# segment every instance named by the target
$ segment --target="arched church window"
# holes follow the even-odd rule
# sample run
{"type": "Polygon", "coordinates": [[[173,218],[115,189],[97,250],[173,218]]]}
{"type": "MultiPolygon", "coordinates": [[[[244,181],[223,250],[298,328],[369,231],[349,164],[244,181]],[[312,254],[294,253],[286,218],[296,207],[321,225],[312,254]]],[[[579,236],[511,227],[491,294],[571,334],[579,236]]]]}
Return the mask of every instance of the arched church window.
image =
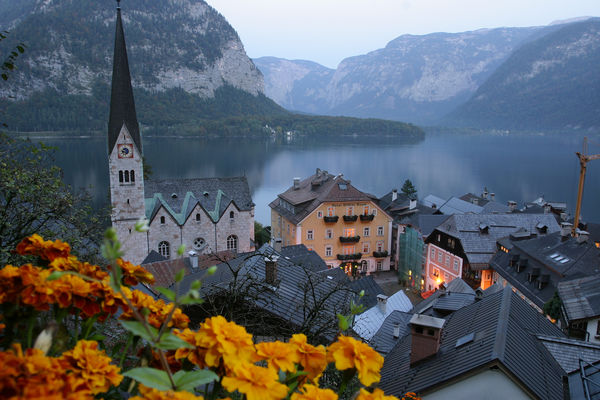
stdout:
{"type": "Polygon", "coordinates": [[[229,215],[230,217],[230,219],[234,219],[235,213],[234,215],[234,211],[231,211],[229,215]]]}
{"type": "Polygon", "coordinates": [[[170,256],[170,246],[169,242],[165,241],[163,241],[158,244],[158,253],[164,257],[169,258],[170,256]]]}
{"type": "Polygon", "coordinates": [[[160,222],[161,224],[165,224],[165,217],[163,216],[160,217],[160,222]]]}
{"type": "Polygon", "coordinates": [[[130,172],[130,178],[131,182],[135,182],[135,172],[136,171],[132,170],[130,172]]]}
{"type": "Polygon", "coordinates": [[[129,172],[130,171],[126,170],[124,172],[124,180],[126,183],[129,182],[129,172]]]}
{"type": "Polygon", "coordinates": [[[123,172],[121,169],[119,172],[119,182],[122,183],[123,183],[123,172]]]}
{"type": "Polygon", "coordinates": [[[205,243],[205,240],[202,238],[196,238],[193,243],[193,245],[194,249],[199,250],[201,250],[205,243]]]}
{"type": "Polygon", "coordinates": [[[202,221],[201,220],[201,214],[199,213],[197,213],[195,217],[195,220],[198,222],[202,221]]]}
{"type": "Polygon", "coordinates": [[[229,235],[227,239],[227,250],[231,250],[237,252],[238,245],[238,241],[237,236],[233,235],[229,235]]]}

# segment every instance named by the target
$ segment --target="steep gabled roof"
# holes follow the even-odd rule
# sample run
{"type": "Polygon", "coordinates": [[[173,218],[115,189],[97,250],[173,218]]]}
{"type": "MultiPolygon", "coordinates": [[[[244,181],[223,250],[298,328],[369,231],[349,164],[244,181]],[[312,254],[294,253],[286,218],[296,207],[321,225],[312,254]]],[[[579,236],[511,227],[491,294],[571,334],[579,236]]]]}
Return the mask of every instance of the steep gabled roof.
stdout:
{"type": "Polygon", "coordinates": [[[385,313],[383,313],[377,304],[360,314],[356,316],[352,328],[360,337],[366,340],[371,339],[380,328],[386,317],[390,315],[393,311],[400,311],[407,312],[412,309],[412,304],[410,300],[402,290],[400,290],[387,298],[387,303],[385,307],[385,313]]]}
{"type": "Polygon", "coordinates": [[[410,366],[411,335],[409,334],[399,341],[385,359],[379,386],[386,394],[400,397],[409,390],[422,394],[448,383],[489,368],[494,365],[501,365],[516,380],[538,399],[564,399],[563,379],[565,375],[564,371],[537,337],[537,335],[564,337],[563,332],[534,309],[508,287],[501,291],[484,298],[449,315],[442,330],[440,348],[435,355],[414,365],[410,366]],[[468,337],[472,334],[472,338],[464,343],[458,340],[468,337]]]}
{"type": "Polygon", "coordinates": [[[112,152],[122,127],[125,125],[139,151],[142,152],[142,144],[136,112],[132,87],[124,34],[122,23],[120,6],[117,13],[114,53],[110,113],[108,127],[108,150],[109,154],[112,152]]]}

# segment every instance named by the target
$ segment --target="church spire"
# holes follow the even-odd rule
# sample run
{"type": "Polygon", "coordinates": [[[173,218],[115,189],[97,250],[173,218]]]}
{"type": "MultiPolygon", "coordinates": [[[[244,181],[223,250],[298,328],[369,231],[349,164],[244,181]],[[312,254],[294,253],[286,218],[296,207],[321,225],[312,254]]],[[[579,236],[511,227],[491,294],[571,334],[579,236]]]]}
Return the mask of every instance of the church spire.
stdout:
{"type": "Polygon", "coordinates": [[[142,145],[136,113],[126,48],[121,16],[120,0],[117,0],[117,15],[115,39],[113,65],[112,85],[110,111],[108,127],[108,149],[109,155],[113,150],[124,123],[139,151],[142,152],[142,145]]]}

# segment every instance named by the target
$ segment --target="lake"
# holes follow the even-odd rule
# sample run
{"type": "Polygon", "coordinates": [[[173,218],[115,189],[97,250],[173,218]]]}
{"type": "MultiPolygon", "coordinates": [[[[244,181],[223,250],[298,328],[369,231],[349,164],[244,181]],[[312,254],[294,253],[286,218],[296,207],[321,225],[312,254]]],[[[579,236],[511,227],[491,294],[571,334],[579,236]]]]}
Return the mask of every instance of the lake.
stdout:
{"type": "MultiPolygon", "coordinates": [[[[405,179],[411,179],[418,191],[419,198],[432,193],[440,197],[460,196],[469,192],[480,194],[485,186],[496,195],[496,200],[504,203],[513,199],[521,208],[524,201],[531,201],[541,196],[550,201],[566,201],[572,215],[575,207],[580,166],[575,151],[581,151],[584,134],[580,132],[567,132],[563,134],[503,134],[495,133],[467,134],[435,131],[426,133],[424,140],[412,141],[392,138],[341,136],[333,138],[251,139],[247,138],[223,139],[160,138],[150,137],[143,139],[145,159],[151,166],[154,178],[226,176],[246,175],[256,207],[256,220],[270,226],[270,210],[268,205],[278,194],[291,186],[294,177],[304,178],[314,173],[317,166],[334,174],[342,173],[359,189],[379,197],[395,188],[400,188],[405,179]]],[[[46,143],[57,147],[55,162],[64,169],[64,180],[72,186],[90,188],[97,206],[108,203],[107,144],[105,139],[83,137],[79,138],[41,139],[46,143]]],[[[588,162],[582,213],[584,220],[600,223],[600,160],[588,162]]],[[[588,154],[600,154],[600,136],[590,136],[588,154]]]]}

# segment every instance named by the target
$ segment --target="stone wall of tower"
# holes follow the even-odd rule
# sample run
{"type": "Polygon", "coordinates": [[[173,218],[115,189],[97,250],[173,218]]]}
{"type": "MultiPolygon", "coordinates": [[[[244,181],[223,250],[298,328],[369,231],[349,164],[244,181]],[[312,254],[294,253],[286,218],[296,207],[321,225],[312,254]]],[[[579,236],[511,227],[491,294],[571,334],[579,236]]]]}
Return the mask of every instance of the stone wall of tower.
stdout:
{"type": "Polygon", "coordinates": [[[142,154],[133,141],[124,124],[119,137],[109,155],[109,169],[111,204],[112,209],[111,216],[112,226],[116,230],[125,252],[125,259],[134,263],[140,263],[146,256],[148,252],[146,233],[136,232],[134,228],[137,221],[145,216],[144,189],[142,154]],[[119,157],[119,150],[124,148],[132,149],[133,153],[131,157],[119,157]],[[134,180],[130,179],[133,171],[134,180]],[[125,171],[127,171],[128,179],[126,179],[125,171]]]}

